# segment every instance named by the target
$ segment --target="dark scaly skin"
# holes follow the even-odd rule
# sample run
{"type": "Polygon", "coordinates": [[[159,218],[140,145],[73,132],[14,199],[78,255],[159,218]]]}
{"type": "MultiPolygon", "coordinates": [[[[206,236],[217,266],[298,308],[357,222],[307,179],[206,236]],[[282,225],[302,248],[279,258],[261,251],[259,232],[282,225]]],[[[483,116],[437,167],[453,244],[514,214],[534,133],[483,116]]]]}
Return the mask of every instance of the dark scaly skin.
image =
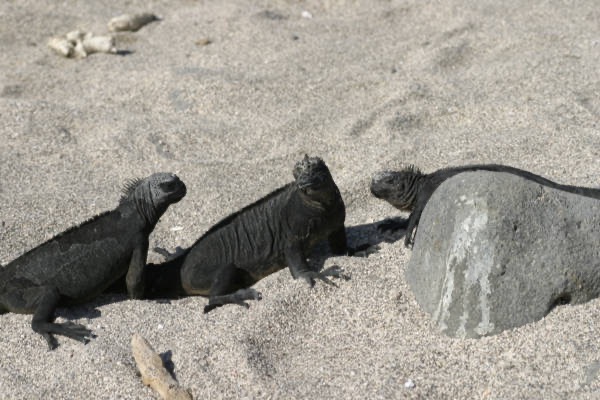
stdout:
{"type": "Polygon", "coordinates": [[[236,304],[249,307],[245,300],[261,300],[261,294],[251,287],[259,280],[288,266],[293,277],[306,280],[312,287],[317,279],[334,286],[329,277],[344,277],[341,268],[334,266],[320,272],[313,271],[307,263],[307,256],[314,245],[320,240],[327,239],[334,254],[353,254],[353,250],[348,248],[344,226],[345,206],[339,191],[325,163],[320,159],[306,157],[294,167],[295,181],[278,189],[254,203],[229,216],[211,228],[190,248],[183,250],[182,254],[162,264],[148,266],[147,296],[157,298],[198,295],[209,297],[209,303],[203,311],[207,312],[226,304],[236,304]]]}
{"type": "Polygon", "coordinates": [[[460,173],[478,170],[510,173],[549,187],[581,195],[600,199],[600,189],[565,185],[557,183],[530,172],[509,166],[494,164],[484,164],[445,168],[425,175],[412,165],[400,171],[385,171],[377,173],[372,179],[371,186],[371,191],[374,196],[384,200],[402,211],[410,212],[407,228],[402,222],[387,221],[379,225],[378,229],[382,232],[392,232],[406,227],[407,231],[404,242],[406,247],[413,245],[421,215],[430,197],[440,184],[451,177],[460,173]]]}
{"type": "Polygon", "coordinates": [[[53,335],[62,335],[86,343],[93,337],[91,331],[84,326],[72,323],[54,323],[56,307],[85,302],[95,297],[117,280],[124,279],[130,297],[139,298],[143,295],[145,279],[144,274],[148,248],[148,238],[158,220],[171,204],[178,202],[186,193],[186,186],[174,174],[159,173],[142,180],[131,181],[127,186],[117,208],[99,215],[58,235],[24,254],[0,269],[0,314],[6,312],[33,314],[32,329],[44,336],[51,350],[58,345],[53,335]]]}

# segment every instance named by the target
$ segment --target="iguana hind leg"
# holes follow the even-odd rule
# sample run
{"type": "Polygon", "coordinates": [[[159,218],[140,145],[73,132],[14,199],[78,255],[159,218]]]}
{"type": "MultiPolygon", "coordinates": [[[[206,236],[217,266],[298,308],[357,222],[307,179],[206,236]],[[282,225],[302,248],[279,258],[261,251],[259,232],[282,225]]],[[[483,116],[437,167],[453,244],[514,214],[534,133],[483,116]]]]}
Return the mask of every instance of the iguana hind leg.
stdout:
{"type": "Polygon", "coordinates": [[[60,298],[58,291],[54,288],[40,287],[40,293],[39,300],[32,319],[32,329],[36,332],[41,334],[46,340],[50,350],[57,348],[57,342],[53,335],[54,334],[65,336],[83,343],[87,343],[93,336],[92,332],[84,326],[70,322],[62,323],[54,323],[54,313],[60,298]]]}
{"type": "Polygon", "coordinates": [[[86,343],[93,337],[92,332],[84,326],[70,322],[62,323],[54,323],[54,313],[60,299],[60,294],[56,288],[46,287],[28,287],[6,293],[0,298],[0,303],[7,309],[12,312],[19,313],[33,313],[32,324],[32,329],[43,336],[47,342],[50,350],[56,348],[58,344],[53,334],[61,335],[86,343]]]}
{"type": "Polygon", "coordinates": [[[208,313],[215,308],[222,306],[226,304],[236,304],[248,308],[250,307],[248,303],[245,302],[245,300],[262,300],[262,294],[254,289],[252,288],[243,288],[245,289],[240,289],[233,293],[224,295],[214,296],[210,296],[209,300],[209,304],[204,307],[204,313],[208,313]]]}
{"type": "Polygon", "coordinates": [[[204,313],[207,313],[216,308],[228,304],[236,304],[244,307],[249,308],[249,304],[244,301],[249,300],[262,300],[261,293],[252,288],[248,287],[254,283],[254,279],[244,270],[231,265],[219,269],[211,286],[209,298],[209,304],[205,306],[204,313]]]}

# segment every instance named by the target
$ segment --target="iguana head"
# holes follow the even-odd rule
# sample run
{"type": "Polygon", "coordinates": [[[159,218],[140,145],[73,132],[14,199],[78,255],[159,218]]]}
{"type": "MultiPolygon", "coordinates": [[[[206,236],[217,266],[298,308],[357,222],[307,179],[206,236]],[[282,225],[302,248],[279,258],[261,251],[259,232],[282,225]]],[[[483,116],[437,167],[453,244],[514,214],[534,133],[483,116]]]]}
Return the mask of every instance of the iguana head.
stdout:
{"type": "Polygon", "coordinates": [[[312,199],[321,203],[331,201],[337,192],[337,187],[335,184],[328,168],[322,159],[305,155],[304,159],[296,163],[293,170],[293,175],[295,179],[295,184],[302,193],[312,199]]]}
{"type": "Polygon", "coordinates": [[[418,179],[423,175],[415,166],[411,165],[399,171],[382,171],[375,174],[372,178],[370,189],[372,194],[376,197],[385,200],[395,207],[403,211],[412,211],[415,205],[418,187],[418,179]]]}
{"type": "Polygon", "coordinates": [[[143,179],[136,179],[129,182],[125,185],[121,199],[121,203],[132,201],[135,203],[138,210],[146,219],[149,223],[156,223],[161,215],[165,212],[169,205],[176,203],[186,195],[187,190],[185,185],[175,174],[169,173],[157,173],[143,179]]]}

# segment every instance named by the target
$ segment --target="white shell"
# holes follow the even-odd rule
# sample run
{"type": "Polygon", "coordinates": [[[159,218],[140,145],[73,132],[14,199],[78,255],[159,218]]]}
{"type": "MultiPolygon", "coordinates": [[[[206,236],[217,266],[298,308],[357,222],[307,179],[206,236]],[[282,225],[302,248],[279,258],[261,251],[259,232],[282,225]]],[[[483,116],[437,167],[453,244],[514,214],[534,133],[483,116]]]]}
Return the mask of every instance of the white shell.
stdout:
{"type": "Polygon", "coordinates": [[[51,37],[48,41],[47,45],[53,50],[57,53],[65,57],[73,57],[74,53],[74,46],[67,39],[55,37],[51,37]]]}
{"type": "Polygon", "coordinates": [[[65,35],[66,39],[74,44],[79,40],[82,40],[85,34],[85,33],[79,30],[76,30],[69,32],[65,35]]]}
{"type": "Polygon", "coordinates": [[[111,31],[136,31],[145,25],[158,19],[155,14],[149,13],[142,13],[131,15],[127,14],[121,15],[112,19],[108,23],[108,29],[111,31]]]}
{"type": "Polygon", "coordinates": [[[108,53],[116,53],[115,41],[112,36],[93,36],[90,32],[84,36],[82,43],[83,43],[83,47],[86,53],[89,54],[97,52],[108,53]]]}
{"type": "Polygon", "coordinates": [[[92,33],[75,30],[66,34],[65,37],[53,37],[49,39],[48,46],[62,56],[70,58],[85,58],[89,54],[100,52],[105,53],[118,53],[115,44],[115,39],[111,36],[94,36],[92,33]]]}
{"type": "Polygon", "coordinates": [[[87,53],[83,45],[82,40],[77,39],[74,44],[74,57],[79,58],[83,58],[87,57],[87,53]]]}

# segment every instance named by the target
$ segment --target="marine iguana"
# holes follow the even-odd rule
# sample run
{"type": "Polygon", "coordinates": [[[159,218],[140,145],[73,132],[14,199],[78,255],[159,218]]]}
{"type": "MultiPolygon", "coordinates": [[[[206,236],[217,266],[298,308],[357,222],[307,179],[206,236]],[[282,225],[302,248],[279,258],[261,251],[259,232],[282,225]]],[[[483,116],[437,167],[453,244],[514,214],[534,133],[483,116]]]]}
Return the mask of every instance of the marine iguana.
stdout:
{"type": "Polygon", "coordinates": [[[398,171],[382,171],[373,176],[370,189],[372,194],[376,197],[384,200],[400,210],[410,212],[407,227],[405,223],[391,220],[384,222],[377,227],[380,232],[393,232],[400,229],[407,229],[404,243],[407,248],[414,243],[417,229],[421,215],[430,197],[440,184],[451,177],[463,172],[484,170],[489,171],[510,173],[549,187],[589,197],[600,198],[600,189],[572,186],[557,183],[530,172],[506,165],[490,164],[470,165],[441,169],[429,174],[422,173],[419,169],[412,165],[398,171]]]}
{"type": "Polygon", "coordinates": [[[162,214],[166,211],[169,205],[177,202],[186,195],[186,185],[176,176],[169,173],[157,173],[146,178],[131,181],[124,188],[118,207],[98,215],[81,224],[71,228],[29,251],[0,269],[0,314],[7,312],[33,314],[32,329],[44,337],[50,349],[54,349],[58,344],[53,334],[62,335],[86,343],[93,337],[92,332],[84,326],[73,323],[54,323],[56,308],[86,301],[96,296],[119,278],[124,277],[130,298],[140,298],[144,291],[144,271],[149,243],[148,238],[162,214]]]}
{"type": "Polygon", "coordinates": [[[261,279],[288,266],[294,279],[301,278],[313,286],[316,279],[335,286],[329,277],[345,277],[340,266],[333,266],[320,272],[313,271],[307,262],[307,256],[314,245],[322,239],[327,239],[333,253],[337,255],[347,254],[353,255],[356,251],[348,247],[344,225],[345,215],[345,206],[339,191],[325,163],[319,158],[306,156],[292,169],[295,181],[277,189],[259,200],[230,215],[212,227],[189,248],[181,251],[179,255],[161,264],[148,264],[147,269],[146,298],[167,298],[196,295],[209,297],[209,302],[204,309],[205,313],[226,304],[236,304],[249,307],[245,300],[261,300],[262,294],[250,287],[261,279]]]}

